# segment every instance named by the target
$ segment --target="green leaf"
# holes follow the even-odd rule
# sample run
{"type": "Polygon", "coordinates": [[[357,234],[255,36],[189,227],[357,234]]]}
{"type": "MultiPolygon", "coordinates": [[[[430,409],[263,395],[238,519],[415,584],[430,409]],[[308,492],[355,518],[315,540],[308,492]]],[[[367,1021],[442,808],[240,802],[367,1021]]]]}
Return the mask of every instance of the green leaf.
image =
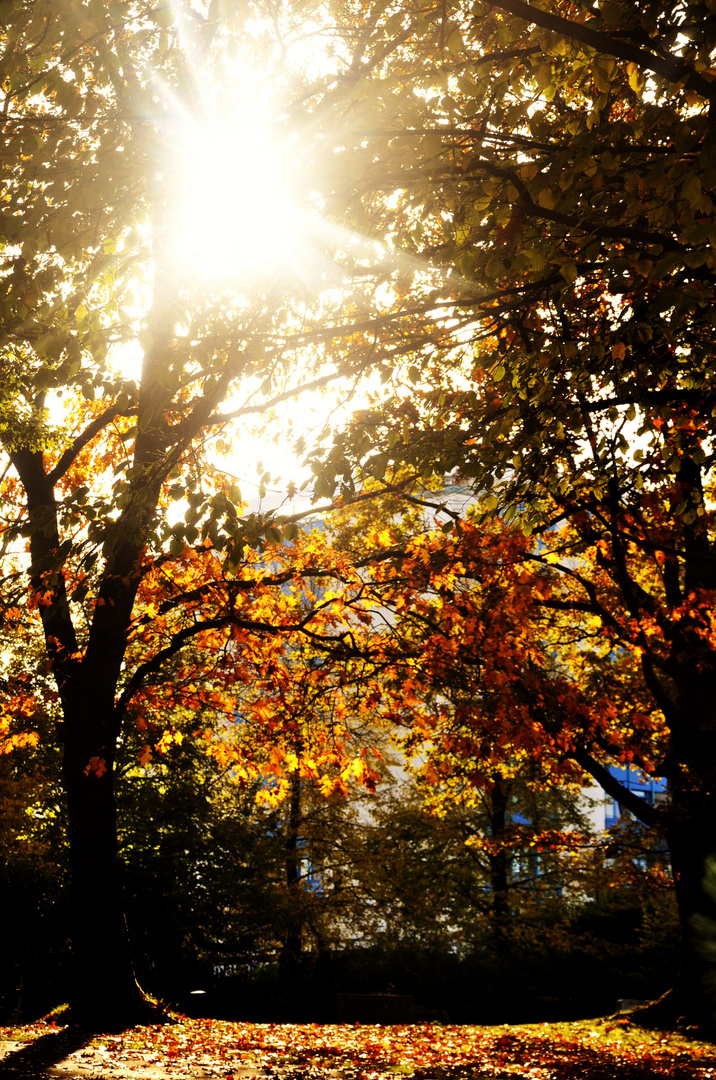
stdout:
{"type": "Polygon", "coordinates": [[[598,90],[606,94],[611,90],[611,81],[606,71],[597,64],[595,64],[592,69],[592,78],[598,90]]]}
{"type": "Polygon", "coordinates": [[[693,174],[682,184],[681,191],[681,196],[687,200],[695,209],[700,206],[702,195],[702,189],[701,182],[698,176],[693,174]]]}
{"type": "Polygon", "coordinates": [[[551,64],[542,64],[537,69],[533,76],[538,91],[542,91],[549,86],[552,80],[552,68],[551,64]]]}
{"type": "Polygon", "coordinates": [[[274,526],[270,526],[266,531],[264,535],[267,543],[272,546],[283,544],[284,534],[283,530],[274,526]]]}
{"type": "Polygon", "coordinates": [[[572,260],[567,260],[560,266],[560,272],[565,281],[569,284],[574,284],[578,275],[578,271],[576,263],[572,260]]]}

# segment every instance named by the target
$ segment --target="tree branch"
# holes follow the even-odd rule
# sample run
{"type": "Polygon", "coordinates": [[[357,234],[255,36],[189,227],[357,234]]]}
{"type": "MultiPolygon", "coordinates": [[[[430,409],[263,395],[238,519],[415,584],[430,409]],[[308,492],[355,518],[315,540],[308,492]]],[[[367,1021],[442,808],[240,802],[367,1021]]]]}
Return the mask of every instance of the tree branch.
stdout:
{"type": "Polygon", "coordinates": [[[499,167],[482,157],[478,156],[466,167],[465,173],[479,167],[492,176],[507,180],[517,189],[526,215],[552,221],[570,228],[579,228],[583,234],[612,238],[622,241],[626,239],[646,245],[660,244],[665,250],[684,251],[683,246],[676,241],[674,237],[653,231],[631,227],[623,224],[615,225],[599,224],[587,219],[578,219],[573,216],[557,210],[545,208],[534,202],[525,184],[514,170],[499,167]]]}
{"type": "Polygon", "coordinates": [[[605,792],[631,813],[643,824],[648,827],[653,827],[660,819],[659,811],[645,800],[627,788],[618,781],[607,768],[600,763],[585,749],[577,749],[571,755],[578,764],[595,779],[605,792]]]}
{"type": "Polygon", "coordinates": [[[339,372],[331,372],[331,373],[295,387],[280,393],[262,403],[255,405],[245,405],[228,413],[216,414],[210,417],[207,423],[213,425],[219,425],[240,417],[251,414],[262,413],[282,402],[293,398],[303,393],[320,388],[338,379],[344,378],[344,374],[339,372]]]}
{"type": "Polygon", "coordinates": [[[10,452],[10,458],[26,494],[30,534],[30,579],[36,596],[47,644],[48,653],[54,665],[61,664],[77,651],[77,641],[70,612],[63,569],[67,554],[60,542],[56,502],[51,481],[45,472],[42,452],[24,448],[10,452]]]}
{"type": "Polygon", "coordinates": [[[646,390],[635,392],[629,396],[623,396],[613,397],[594,402],[580,401],[579,405],[583,412],[590,413],[596,413],[612,407],[648,404],[668,404],[672,402],[709,401],[713,400],[713,393],[709,393],[697,388],[689,389],[659,390],[646,390]]]}
{"type": "Polygon", "coordinates": [[[55,466],[48,475],[47,480],[53,487],[66,473],[82,450],[98,434],[118,415],[131,415],[136,413],[136,409],[124,410],[120,404],[113,404],[88,425],[84,430],[63,453],[55,466]]]}
{"type": "Polygon", "coordinates": [[[539,9],[524,0],[492,0],[492,6],[502,9],[530,23],[555,32],[565,37],[582,42],[599,53],[636,64],[640,68],[653,72],[671,83],[683,83],[710,101],[716,100],[716,85],[691,68],[680,58],[659,56],[651,51],[626,41],[621,41],[603,32],[554,14],[539,9]]]}

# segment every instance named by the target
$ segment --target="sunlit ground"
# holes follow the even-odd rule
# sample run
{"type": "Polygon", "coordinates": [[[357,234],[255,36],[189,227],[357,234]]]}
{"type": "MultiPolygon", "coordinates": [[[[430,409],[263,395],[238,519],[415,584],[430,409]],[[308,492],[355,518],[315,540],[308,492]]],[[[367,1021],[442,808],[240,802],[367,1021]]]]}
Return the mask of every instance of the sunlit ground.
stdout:
{"type": "MultiPolygon", "coordinates": [[[[712,1045],[671,1033],[641,1030],[622,1015],[606,1019],[563,1023],[485,1027],[432,1024],[378,1026],[374,1025],[259,1024],[183,1019],[179,1024],[129,1029],[121,1034],[87,1036],[87,1042],[62,1060],[62,1071],[82,1070],[84,1074],[187,1077],[208,1076],[231,1078],[279,1075],[290,1079],[344,1077],[348,1080],[394,1080],[398,1076],[420,1080],[439,1077],[448,1080],[478,1080],[483,1077],[534,1080],[646,1080],[651,1077],[670,1077],[679,1080],[705,1080],[716,1075],[716,1051],[712,1045]]],[[[36,1039],[53,1031],[46,1021],[34,1025],[0,1028],[0,1040],[14,1040],[6,1065],[11,1067],[13,1054],[21,1050],[20,1041],[36,1039]]]]}

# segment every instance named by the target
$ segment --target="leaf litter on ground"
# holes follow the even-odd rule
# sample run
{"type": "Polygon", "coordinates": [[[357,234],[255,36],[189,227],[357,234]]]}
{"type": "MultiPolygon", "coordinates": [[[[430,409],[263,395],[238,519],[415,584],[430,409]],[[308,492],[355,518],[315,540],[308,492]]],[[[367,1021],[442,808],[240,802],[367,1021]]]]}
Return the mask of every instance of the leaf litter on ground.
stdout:
{"type": "MultiPolygon", "coordinates": [[[[624,1016],[576,1022],[492,1026],[488,1027],[428,1023],[407,1025],[246,1023],[181,1017],[176,1024],[134,1027],[117,1034],[90,1034],[84,1047],[67,1055],[60,1065],[63,1074],[102,1076],[208,1076],[228,1080],[267,1076],[290,1080],[400,1080],[501,1080],[644,1080],[666,1076],[678,1080],[716,1080],[716,1046],[672,1032],[643,1030],[624,1016]]],[[[17,1046],[65,1029],[50,1019],[29,1025],[0,1028],[0,1040],[17,1046]]]]}

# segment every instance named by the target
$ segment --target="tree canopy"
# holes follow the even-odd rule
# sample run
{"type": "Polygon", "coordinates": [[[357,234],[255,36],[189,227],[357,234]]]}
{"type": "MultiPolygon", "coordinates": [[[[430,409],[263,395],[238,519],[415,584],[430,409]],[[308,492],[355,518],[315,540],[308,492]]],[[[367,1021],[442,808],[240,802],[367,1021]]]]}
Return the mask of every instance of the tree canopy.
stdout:
{"type": "MultiPolygon", "coordinates": [[[[634,658],[653,751],[640,765],[668,779],[669,798],[657,812],[632,805],[644,820],[659,820],[669,838],[686,941],[684,990],[696,998],[704,961],[690,944],[692,913],[710,906],[700,884],[713,837],[714,680],[713,357],[713,20],[710,4],[559,3],[543,5],[508,0],[487,4],[385,9],[362,37],[350,109],[354,137],[339,158],[347,163],[340,192],[357,226],[371,229],[397,252],[393,288],[413,312],[416,337],[404,341],[405,364],[395,376],[391,392],[355,416],[325,458],[330,472],[336,460],[351,461],[362,474],[387,479],[397,465],[423,477],[455,471],[480,495],[484,521],[495,515],[534,539],[524,555],[562,595],[542,596],[536,577],[531,599],[581,620],[586,640],[590,624],[609,647],[583,656],[582,691],[605,677],[608,655],[634,658]],[[362,164],[357,182],[347,175],[356,155],[362,164]],[[437,318],[444,333],[420,338],[437,318]]],[[[592,732],[579,759],[610,789],[608,775],[597,766],[616,751],[609,738],[592,732]]],[[[619,711],[614,738],[639,761],[634,726],[619,711]]]]}

